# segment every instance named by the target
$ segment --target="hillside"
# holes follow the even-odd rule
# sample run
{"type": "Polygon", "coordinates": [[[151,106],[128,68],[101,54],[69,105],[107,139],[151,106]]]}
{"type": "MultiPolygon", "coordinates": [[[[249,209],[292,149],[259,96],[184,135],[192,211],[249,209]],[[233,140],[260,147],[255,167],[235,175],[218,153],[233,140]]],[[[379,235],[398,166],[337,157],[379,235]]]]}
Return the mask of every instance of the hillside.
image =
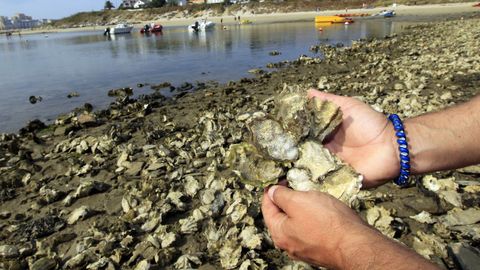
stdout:
{"type": "Polygon", "coordinates": [[[466,2],[461,0],[377,0],[373,1],[349,0],[335,1],[337,0],[305,1],[287,0],[289,1],[277,2],[270,1],[261,3],[257,2],[253,2],[242,5],[237,4],[225,6],[222,4],[200,5],[190,5],[186,7],[167,7],[138,10],[112,10],[89,12],[83,12],[55,21],[50,27],[61,28],[109,25],[121,22],[138,23],[144,21],[151,21],[178,18],[193,18],[207,16],[224,16],[243,15],[260,14],[280,12],[290,12],[322,10],[329,9],[360,8],[364,2],[372,7],[379,6],[387,6],[393,3],[409,5],[434,4],[447,3],[466,2]]]}

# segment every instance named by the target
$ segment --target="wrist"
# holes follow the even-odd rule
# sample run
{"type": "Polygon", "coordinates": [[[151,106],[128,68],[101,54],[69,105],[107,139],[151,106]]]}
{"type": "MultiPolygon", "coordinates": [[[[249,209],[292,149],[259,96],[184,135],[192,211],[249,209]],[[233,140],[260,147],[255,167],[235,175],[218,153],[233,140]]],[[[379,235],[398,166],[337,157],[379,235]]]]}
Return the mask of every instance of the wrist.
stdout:
{"type": "Polygon", "coordinates": [[[365,269],[373,269],[376,256],[378,252],[375,249],[378,244],[385,240],[379,232],[367,225],[361,223],[356,230],[345,233],[340,245],[336,264],[335,265],[335,269],[356,269],[360,268],[365,269]]]}

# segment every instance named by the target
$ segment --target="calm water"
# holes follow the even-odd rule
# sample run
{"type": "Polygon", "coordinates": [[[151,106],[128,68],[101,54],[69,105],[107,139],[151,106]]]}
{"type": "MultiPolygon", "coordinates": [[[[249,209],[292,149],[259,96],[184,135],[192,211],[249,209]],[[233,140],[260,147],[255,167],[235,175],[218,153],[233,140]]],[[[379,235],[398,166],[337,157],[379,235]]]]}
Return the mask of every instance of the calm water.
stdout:
{"type": "MultiPolygon", "coordinates": [[[[251,68],[264,67],[267,63],[293,59],[302,54],[310,55],[309,46],[320,43],[343,43],[347,45],[353,40],[371,37],[380,37],[400,31],[405,23],[385,20],[370,20],[347,25],[326,26],[321,34],[312,23],[283,23],[256,25],[229,26],[227,30],[216,29],[207,33],[195,34],[189,33],[183,28],[165,28],[163,35],[144,36],[136,33],[108,38],[103,36],[101,32],[63,33],[52,33],[45,35],[14,36],[8,39],[4,36],[0,37],[0,132],[9,132],[16,131],[30,120],[37,118],[46,122],[87,102],[91,103],[98,109],[106,106],[113,100],[106,95],[109,89],[128,86],[135,87],[137,83],[158,83],[166,81],[178,85],[186,81],[191,82],[213,80],[224,82],[249,76],[247,72],[251,68]],[[43,101],[33,105],[27,100],[30,95],[43,96],[43,101]],[[78,98],[66,99],[67,94],[73,90],[81,94],[78,98]],[[271,56],[267,53],[273,50],[281,51],[281,56],[271,56]]],[[[148,86],[141,89],[134,88],[136,94],[152,92],[148,86]]]]}

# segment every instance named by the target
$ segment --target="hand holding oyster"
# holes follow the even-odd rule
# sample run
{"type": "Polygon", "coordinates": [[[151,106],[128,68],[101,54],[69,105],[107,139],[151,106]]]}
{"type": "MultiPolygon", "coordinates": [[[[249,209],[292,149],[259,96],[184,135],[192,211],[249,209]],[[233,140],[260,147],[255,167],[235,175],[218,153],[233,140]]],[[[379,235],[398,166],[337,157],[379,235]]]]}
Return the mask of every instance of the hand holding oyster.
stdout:
{"type": "Polygon", "coordinates": [[[330,101],[323,101],[316,98],[308,99],[306,91],[302,90],[298,86],[286,87],[275,99],[275,109],[273,115],[260,118],[251,119],[248,126],[251,136],[251,142],[231,145],[227,158],[227,163],[231,169],[240,179],[244,183],[259,187],[266,187],[277,183],[281,178],[286,176],[290,187],[299,191],[307,191],[314,190],[328,193],[347,204],[351,205],[360,189],[363,177],[354,171],[352,167],[342,162],[327,149],[323,147],[322,142],[342,121],[342,113],[339,107],[330,101]]]}

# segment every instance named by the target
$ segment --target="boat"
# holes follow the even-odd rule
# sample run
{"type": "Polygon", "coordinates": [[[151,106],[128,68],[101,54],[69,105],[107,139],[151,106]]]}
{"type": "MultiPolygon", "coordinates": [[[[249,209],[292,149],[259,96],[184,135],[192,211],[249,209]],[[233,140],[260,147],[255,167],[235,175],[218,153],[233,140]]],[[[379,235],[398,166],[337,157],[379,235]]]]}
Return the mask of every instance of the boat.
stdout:
{"type": "Polygon", "coordinates": [[[395,11],[391,10],[384,10],[374,15],[375,16],[379,16],[389,18],[387,17],[392,17],[396,16],[396,15],[395,11]]]}
{"type": "Polygon", "coordinates": [[[331,23],[340,23],[345,24],[346,22],[351,23],[353,23],[353,20],[350,18],[343,17],[337,16],[316,16],[315,18],[315,22],[316,24],[331,23]]]}
{"type": "Polygon", "coordinates": [[[190,32],[196,32],[205,31],[213,28],[215,25],[216,24],[211,21],[204,21],[206,20],[199,22],[198,21],[193,24],[188,26],[189,33],[190,32]]]}
{"type": "Polygon", "coordinates": [[[473,7],[480,7],[480,3],[476,3],[478,4],[473,5],[473,7]]]}
{"type": "Polygon", "coordinates": [[[351,13],[349,14],[338,14],[334,16],[336,16],[349,18],[354,17],[366,17],[371,15],[367,13],[351,13]]]}
{"type": "Polygon", "coordinates": [[[109,32],[111,34],[129,34],[132,30],[133,28],[134,27],[124,23],[120,23],[122,24],[118,24],[114,27],[112,28],[108,28],[106,29],[110,29],[109,32]]]}
{"type": "Polygon", "coordinates": [[[240,24],[252,24],[252,21],[247,19],[244,19],[240,21],[240,24]]]}
{"type": "Polygon", "coordinates": [[[142,34],[149,33],[161,33],[163,30],[163,26],[159,24],[155,24],[153,23],[149,25],[148,24],[143,27],[140,31],[142,34]]]}

